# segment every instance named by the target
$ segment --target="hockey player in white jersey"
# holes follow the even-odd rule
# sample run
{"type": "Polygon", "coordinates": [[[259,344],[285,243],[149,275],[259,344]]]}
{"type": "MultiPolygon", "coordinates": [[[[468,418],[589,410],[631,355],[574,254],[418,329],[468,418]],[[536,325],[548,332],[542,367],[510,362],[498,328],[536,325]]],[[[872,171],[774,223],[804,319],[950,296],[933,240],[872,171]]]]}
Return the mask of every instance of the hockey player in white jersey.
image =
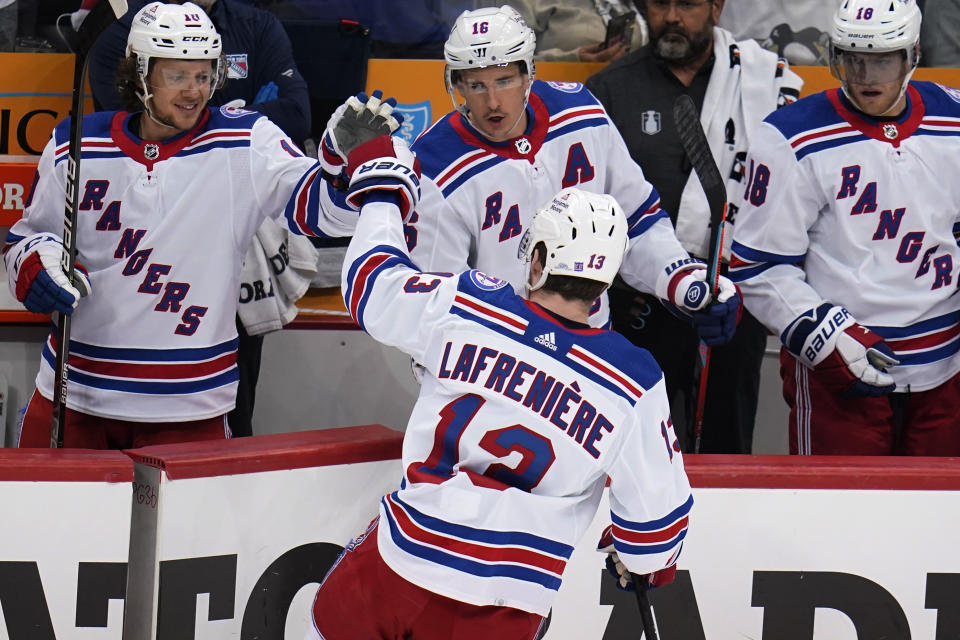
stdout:
{"type": "Polygon", "coordinates": [[[613,197],[564,188],[536,214],[519,245],[527,298],[517,294],[507,282],[474,269],[455,275],[420,272],[407,254],[398,202],[409,212],[419,189],[409,170],[413,160],[402,141],[382,137],[357,148],[349,157],[353,170],[349,200],[363,208],[343,266],[343,300],[356,322],[377,340],[405,351],[426,368],[421,391],[407,426],[403,449],[403,476],[399,490],[382,498],[378,519],[344,551],[319,588],[313,610],[316,629],[308,636],[330,640],[414,638],[428,640],[492,637],[534,639],[559,589],[566,562],[593,516],[609,476],[613,547],[621,564],[636,574],[671,573],[685,537],[692,496],[670,418],[662,373],[650,355],[611,330],[589,328],[588,319],[593,302],[615,277],[628,243],[627,219],[613,197]]]}
{"type": "MultiPolygon", "coordinates": [[[[659,206],[659,195],[630,156],[624,142],[601,104],[580,83],[535,81],[534,61],[535,35],[513,8],[505,6],[464,12],[456,21],[444,48],[446,85],[456,109],[423,133],[412,146],[424,170],[422,206],[407,224],[407,243],[414,261],[425,269],[456,272],[474,267],[523,287],[525,275],[513,255],[537,208],[562,188],[575,186],[588,192],[612,194],[623,207],[628,217],[630,248],[620,273],[630,285],[655,294],[687,315],[692,313],[702,336],[711,344],[721,344],[731,338],[740,310],[740,297],[726,277],[714,302],[703,284],[704,264],[692,260],[676,239],[669,217],[659,206]]],[[[591,326],[607,326],[610,311],[604,293],[591,314],[591,326]]]]}
{"type": "MultiPolygon", "coordinates": [[[[303,156],[278,127],[260,114],[231,108],[207,109],[206,104],[225,74],[219,36],[206,14],[197,5],[151,3],[138,12],[129,34],[127,57],[120,69],[129,112],[99,112],[84,117],[79,186],[79,214],[76,228],[78,276],[71,284],[60,268],[70,121],[58,124],[39,161],[37,180],[23,218],[11,227],[3,251],[12,292],[32,311],[72,313],[64,444],[68,447],[121,448],[159,442],[225,438],[225,416],[234,405],[237,384],[235,315],[241,263],[246,247],[265,216],[285,211],[290,228],[301,234],[349,235],[354,219],[333,217],[324,210],[333,211],[318,162],[303,156]]],[[[52,333],[44,345],[36,387],[24,417],[19,446],[48,446],[56,348],[52,333]]]]}
{"type": "Polygon", "coordinates": [[[782,338],[781,370],[790,411],[790,451],[803,454],[960,455],[960,419],[952,408],[960,404],[960,295],[960,251],[954,236],[960,225],[960,181],[953,160],[960,137],[960,91],[933,83],[909,81],[918,60],[921,16],[914,0],[843,0],[831,26],[831,70],[843,86],[802,99],[768,116],[750,150],[748,182],[734,235],[731,277],[741,285],[749,311],[782,338]]]}

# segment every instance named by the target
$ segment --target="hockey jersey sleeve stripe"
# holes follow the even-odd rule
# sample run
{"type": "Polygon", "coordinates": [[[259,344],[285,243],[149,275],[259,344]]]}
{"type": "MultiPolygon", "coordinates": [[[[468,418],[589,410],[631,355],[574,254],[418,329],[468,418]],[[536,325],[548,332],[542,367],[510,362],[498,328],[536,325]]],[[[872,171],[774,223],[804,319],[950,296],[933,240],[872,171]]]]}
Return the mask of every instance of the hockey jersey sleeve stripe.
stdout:
{"type": "Polygon", "coordinates": [[[651,545],[660,544],[674,540],[688,528],[688,517],[685,516],[670,526],[657,531],[641,532],[631,531],[615,525],[612,528],[613,536],[628,544],[642,544],[651,545]]]}
{"type": "Polygon", "coordinates": [[[523,335],[526,330],[528,323],[524,318],[465,293],[459,292],[455,297],[452,311],[456,313],[459,309],[461,316],[480,320],[484,324],[492,324],[517,334],[523,335]]]}
{"type": "MultiPolygon", "coordinates": [[[[485,563],[510,563],[527,566],[533,569],[548,572],[559,577],[565,568],[567,557],[557,557],[508,542],[491,545],[471,540],[446,535],[432,528],[422,526],[415,522],[408,511],[417,512],[407,505],[401,506],[394,495],[387,495],[384,499],[388,517],[396,525],[399,534],[412,544],[425,545],[485,563]]],[[[436,519],[429,519],[448,525],[436,519]]],[[[481,533],[494,533],[486,530],[481,533]]]]}
{"type": "Polygon", "coordinates": [[[319,223],[320,213],[322,206],[319,190],[325,188],[334,205],[347,210],[345,196],[336,190],[327,181],[320,178],[321,168],[317,163],[301,179],[288,201],[284,211],[289,230],[299,235],[327,238],[331,237],[320,230],[319,223]]]}
{"type": "Polygon", "coordinates": [[[545,137],[545,142],[550,141],[556,138],[582,129],[601,126],[608,126],[609,123],[605,117],[591,117],[593,118],[578,119],[565,123],[564,125],[549,131],[545,137]]]}
{"type": "Polygon", "coordinates": [[[660,197],[657,191],[653,189],[645,202],[642,203],[628,218],[628,234],[630,238],[635,238],[641,235],[660,219],[664,218],[669,219],[668,214],[660,208],[660,197]]]}
{"type": "Polygon", "coordinates": [[[419,272],[417,268],[410,260],[408,256],[399,249],[388,245],[379,245],[354,260],[348,271],[347,280],[347,288],[344,294],[344,302],[351,316],[360,327],[365,330],[363,315],[374,283],[378,275],[384,271],[401,264],[419,272]]]}
{"type": "Polygon", "coordinates": [[[638,532],[646,532],[662,530],[668,528],[678,521],[687,517],[692,508],[694,501],[691,493],[685,502],[666,515],[659,519],[643,522],[631,521],[621,517],[611,510],[612,523],[616,526],[622,529],[638,532]]]}

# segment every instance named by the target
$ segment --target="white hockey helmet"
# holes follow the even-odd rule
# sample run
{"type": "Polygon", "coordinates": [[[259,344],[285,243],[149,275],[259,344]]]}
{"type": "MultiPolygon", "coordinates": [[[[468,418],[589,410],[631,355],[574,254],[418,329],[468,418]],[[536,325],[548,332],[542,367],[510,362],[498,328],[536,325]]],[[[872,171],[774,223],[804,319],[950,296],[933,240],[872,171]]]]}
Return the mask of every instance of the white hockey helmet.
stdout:
{"type": "Polygon", "coordinates": [[[445,72],[445,84],[455,106],[459,111],[463,105],[458,105],[453,91],[452,72],[522,62],[531,81],[535,75],[534,53],[536,45],[536,35],[516,10],[507,4],[497,8],[487,8],[464,11],[456,20],[444,46],[445,72]]]}
{"type": "Polygon", "coordinates": [[[216,60],[213,89],[221,85],[225,69],[221,59],[222,49],[221,39],[214,25],[203,9],[191,2],[180,4],[168,4],[161,2],[152,2],[141,9],[134,17],[128,37],[126,50],[127,56],[136,55],[138,74],[145,85],[151,58],[161,58],[191,60],[216,60]]]}
{"type": "MultiPolygon", "coordinates": [[[[848,70],[844,68],[844,53],[863,54],[901,51],[905,53],[908,68],[901,91],[905,90],[908,82],[920,59],[919,41],[921,25],[921,14],[915,0],[843,0],[833,17],[830,29],[830,71],[841,82],[845,93],[850,97],[847,85],[850,80],[848,70]]],[[[880,77],[879,82],[888,81],[880,77]]],[[[897,77],[901,70],[896,69],[897,77]]]]}
{"type": "Polygon", "coordinates": [[[549,275],[573,276],[598,281],[609,285],[619,271],[627,245],[627,220],[622,210],[613,196],[588,192],[572,187],[562,190],[547,204],[536,213],[519,245],[518,256],[528,264],[532,262],[534,249],[541,241],[546,247],[545,265],[538,281],[529,285],[530,292],[541,288],[549,275]]]}

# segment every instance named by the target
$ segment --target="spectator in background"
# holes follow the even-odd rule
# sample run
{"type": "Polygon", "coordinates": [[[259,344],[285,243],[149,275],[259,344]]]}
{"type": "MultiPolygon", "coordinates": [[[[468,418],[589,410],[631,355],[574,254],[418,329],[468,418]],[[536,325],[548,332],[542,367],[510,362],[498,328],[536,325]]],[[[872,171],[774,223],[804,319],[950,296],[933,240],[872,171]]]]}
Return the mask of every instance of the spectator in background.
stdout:
{"type": "Polygon", "coordinates": [[[790,452],[798,454],[960,456],[960,348],[960,301],[956,292],[960,251],[954,238],[960,222],[960,185],[954,160],[960,133],[960,89],[910,79],[918,61],[921,16],[914,0],[848,0],[836,10],[831,34],[831,70],[842,86],[809,96],[769,116],[757,131],[750,149],[748,177],[734,237],[731,276],[741,283],[748,307],[783,343],[780,360],[784,396],[790,408],[790,452]]]}
{"type": "Polygon", "coordinates": [[[924,16],[920,39],[922,54],[921,62],[926,66],[949,67],[960,67],[960,0],[926,0],[922,5],[924,16]]]}
{"type": "MultiPolygon", "coordinates": [[[[207,13],[220,35],[227,66],[226,83],[211,97],[210,106],[225,105],[249,109],[264,114],[300,146],[308,138],[310,126],[310,107],[306,83],[295,66],[290,41],[276,17],[238,0],[195,0],[207,13]]],[[[252,419],[264,336],[259,332],[282,326],[276,322],[261,324],[262,317],[251,321],[249,333],[243,321],[245,312],[255,300],[241,291],[238,295],[245,302],[236,322],[239,334],[238,361],[240,376],[236,408],[230,413],[229,422],[234,436],[252,435],[252,419]]],[[[127,37],[133,17],[147,0],[129,0],[129,12],[102,34],[93,51],[90,64],[91,85],[98,108],[112,110],[123,107],[115,78],[117,63],[124,58],[127,37]]],[[[259,274],[249,272],[261,265],[272,269],[273,280],[282,273],[284,282],[297,272],[285,273],[287,265],[270,259],[282,251],[289,257],[292,242],[297,256],[310,253],[309,241],[303,238],[287,237],[273,220],[266,220],[245,258],[244,282],[271,280],[271,271],[259,274]]],[[[276,310],[286,322],[291,319],[287,305],[276,310]]],[[[262,291],[273,291],[273,301],[280,303],[279,292],[264,284],[262,291]]],[[[303,285],[297,278],[287,284],[294,291],[303,285]]],[[[298,261],[302,266],[307,260],[298,261]]]]}
{"type": "Polygon", "coordinates": [[[0,52],[11,52],[15,50],[18,22],[18,13],[17,0],[0,0],[0,52]]]}
{"type": "Polygon", "coordinates": [[[795,65],[826,65],[828,61],[828,30],[831,16],[840,0],[762,0],[727,0],[725,9],[718,24],[732,33],[734,38],[741,41],[750,38],[757,40],[762,46],[795,65]]]}
{"type": "MultiPolygon", "coordinates": [[[[736,41],[729,32],[715,25],[724,7],[724,0],[646,0],[644,14],[650,29],[650,44],[587,79],[587,87],[598,97],[623,136],[631,156],[660,194],[662,206],[670,215],[681,243],[695,259],[709,258],[710,213],[702,187],[684,151],[673,120],[673,102],[681,95],[690,95],[700,112],[700,119],[721,173],[727,180],[728,201],[738,202],[744,187],[744,161],[753,133],[765,116],[780,105],[796,100],[802,81],[777,55],[761,49],[754,40],[736,41]]],[[[766,329],[745,311],[732,342],[713,349],[706,401],[702,446],[705,453],[750,453],[766,334],[766,329]]],[[[697,390],[698,336],[691,326],[673,315],[653,297],[638,292],[621,283],[610,291],[611,315],[614,327],[636,344],[650,350],[663,369],[676,421],[685,416],[689,424],[697,390]]],[[[731,238],[736,207],[729,207],[726,237],[731,238]]]]}
{"type": "MultiPolygon", "coordinates": [[[[535,33],[537,41],[535,59],[544,61],[603,62],[619,59],[629,51],[637,49],[647,42],[647,25],[637,11],[632,0],[515,0],[510,3],[522,16],[535,33]],[[633,11],[634,15],[628,38],[603,48],[607,26],[612,17],[633,11]]],[[[483,6],[497,6],[501,3],[488,1],[479,3],[483,6]]]]}
{"type": "Polygon", "coordinates": [[[285,20],[303,19],[336,22],[345,19],[355,21],[370,31],[371,43],[371,56],[378,58],[419,58],[434,59],[443,57],[443,45],[449,33],[451,24],[463,10],[472,8],[477,0],[406,0],[401,3],[391,0],[258,0],[258,5],[285,20]]]}

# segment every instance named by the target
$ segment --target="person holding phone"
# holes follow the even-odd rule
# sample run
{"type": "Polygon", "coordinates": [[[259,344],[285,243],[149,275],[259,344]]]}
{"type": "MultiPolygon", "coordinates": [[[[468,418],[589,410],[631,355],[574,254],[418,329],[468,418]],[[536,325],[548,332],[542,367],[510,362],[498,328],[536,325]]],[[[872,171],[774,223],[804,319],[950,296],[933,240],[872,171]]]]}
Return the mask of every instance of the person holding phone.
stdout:
{"type": "MultiPolygon", "coordinates": [[[[647,26],[636,10],[633,0],[517,0],[511,3],[535,33],[538,43],[534,58],[541,61],[602,62],[616,60],[647,43],[647,26]]],[[[500,2],[485,2],[482,6],[499,6],[500,2]]]]}

